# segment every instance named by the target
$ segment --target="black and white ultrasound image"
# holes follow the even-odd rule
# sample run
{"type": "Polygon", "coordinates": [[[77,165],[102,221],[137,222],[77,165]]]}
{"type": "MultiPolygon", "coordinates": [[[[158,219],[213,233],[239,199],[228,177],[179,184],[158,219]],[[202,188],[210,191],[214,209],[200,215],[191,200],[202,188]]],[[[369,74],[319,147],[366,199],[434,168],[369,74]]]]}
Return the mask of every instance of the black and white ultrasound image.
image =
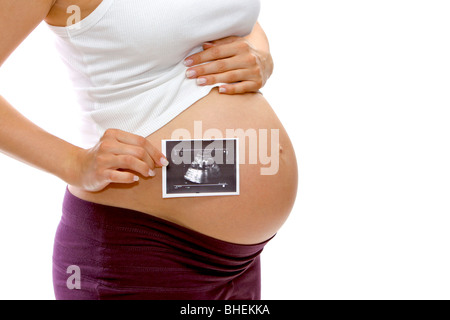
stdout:
{"type": "Polygon", "coordinates": [[[238,194],[238,188],[239,179],[238,170],[238,152],[237,139],[225,139],[221,140],[164,140],[166,155],[170,164],[166,167],[165,182],[165,193],[167,197],[174,196],[226,195],[229,194],[238,194]]]}

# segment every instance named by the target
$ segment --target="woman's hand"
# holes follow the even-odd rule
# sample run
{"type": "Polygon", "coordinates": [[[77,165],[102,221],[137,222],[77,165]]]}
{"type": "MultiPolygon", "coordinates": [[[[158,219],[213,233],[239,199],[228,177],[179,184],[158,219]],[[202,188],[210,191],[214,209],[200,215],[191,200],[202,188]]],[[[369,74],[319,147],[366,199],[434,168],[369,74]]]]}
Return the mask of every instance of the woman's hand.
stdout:
{"type": "Polygon", "coordinates": [[[103,189],[110,183],[123,183],[125,184],[134,183],[139,180],[138,174],[144,177],[155,176],[154,168],[168,165],[168,161],[162,153],[151,144],[148,140],[143,137],[136,135],[117,129],[108,129],[98,143],[92,149],[81,149],[76,158],[76,174],[75,185],[89,191],[99,191],[103,189]]]}
{"type": "Polygon", "coordinates": [[[233,36],[206,43],[203,46],[204,51],[197,53],[186,58],[184,62],[187,67],[193,66],[186,71],[186,76],[192,79],[196,78],[198,85],[209,85],[219,83],[229,83],[219,87],[219,92],[229,94],[237,94],[249,92],[256,92],[265,85],[273,70],[273,62],[270,52],[256,49],[246,38],[240,37],[233,36]]]}

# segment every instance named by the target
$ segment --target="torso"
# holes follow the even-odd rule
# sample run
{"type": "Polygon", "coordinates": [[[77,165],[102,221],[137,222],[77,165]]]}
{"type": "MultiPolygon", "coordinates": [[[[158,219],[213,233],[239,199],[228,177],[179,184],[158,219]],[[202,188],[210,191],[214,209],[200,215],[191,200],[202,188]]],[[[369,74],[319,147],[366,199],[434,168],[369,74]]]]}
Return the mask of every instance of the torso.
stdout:
{"type": "MultiPolygon", "coordinates": [[[[240,95],[221,95],[215,87],[208,95],[191,106],[166,125],[146,138],[155,146],[161,149],[161,139],[172,139],[172,134],[176,129],[185,128],[194,138],[194,121],[202,121],[203,132],[209,129],[219,129],[225,138],[227,130],[268,130],[269,142],[271,130],[279,130],[279,161],[277,173],[272,175],[261,175],[261,169],[270,166],[261,164],[258,156],[258,164],[249,164],[250,151],[247,140],[245,153],[239,156],[246,156],[246,161],[240,165],[240,196],[222,196],[162,199],[162,176],[161,169],[156,169],[156,176],[152,178],[144,178],[132,185],[122,185],[112,184],[100,192],[93,193],[69,186],[70,192],[82,199],[93,202],[136,210],[168,220],[216,238],[234,243],[249,244],[258,243],[266,240],[275,234],[287,218],[293,206],[297,190],[297,165],[294,150],[287,134],[273,110],[261,94],[251,93],[240,95]]],[[[57,1],[60,6],[45,20],[50,24],[63,26],[67,17],[64,9],[65,2],[57,1]]],[[[83,18],[102,1],[86,1],[79,1],[83,18]]],[[[268,150],[270,156],[271,146],[268,150]]]]}

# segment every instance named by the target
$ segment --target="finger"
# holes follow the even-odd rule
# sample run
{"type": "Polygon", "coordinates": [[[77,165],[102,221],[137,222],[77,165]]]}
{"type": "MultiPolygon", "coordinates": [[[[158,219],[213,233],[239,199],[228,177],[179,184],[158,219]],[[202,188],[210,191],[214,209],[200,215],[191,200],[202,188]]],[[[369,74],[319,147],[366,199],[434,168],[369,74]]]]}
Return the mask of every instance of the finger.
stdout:
{"type": "Polygon", "coordinates": [[[144,161],[149,167],[152,171],[155,167],[155,163],[146,150],[142,147],[126,144],[117,141],[117,142],[111,145],[104,143],[104,151],[108,153],[112,153],[116,155],[130,155],[144,161]]]}
{"type": "Polygon", "coordinates": [[[118,155],[111,158],[107,166],[110,169],[115,169],[113,170],[120,169],[131,170],[135,172],[140,174],[145,177],[154,176],[156,172],[149,167],[147,163],[137,158],[130,155],[118,155]]]}
{"type": "Polygon", "coordinates": [[[112,183],[133,183],[138,181],[139,179],[140,178],[132,173],[115,170],[109,170],[105,173],[108,177],[108,181],[112,183]]]}
{"type": "Polygon", "coordinates": [[[197,83],[199,86],[210,85],[218,83],[231,83],[241,81],[249,81],[253,78],[250,70],[246,69],[237,69],[239,70],[234,70],[221,73],[202,76],[197,79],[197,83]]]}
{"type": "MultiPolygon", "coordinates": [[[[110,129],[108,132],[113,138],[122,143],[130,145],[139,146],[143,146],[145,138],[141,136],[137,135],[118,129],[110,129]]],[[[105,135],[107,134],[106,132],[105,135]]]]}
{"type": "Polygon", "coordinates": [[[238,44],[242,42],[238,42],[234,43],[230,43],[223,45],[217,46],[213,46],[203,51],[190,56],[185,59],[184,64],[187,66],[192,66],[215,60],[227,58],[237,55],[243,46],[243,45],[238,44]]]}
{"type": "Polygon", "coordinates": [[[248,62],[236,56],[231,58],[223,59],[203,64],[203,65],[187,69],[186,73],[186,77],[191,79],[196,78],[200,76],[211,74],[224,73],[224,72],[238,69],[246,69],[248,66],[248,62]]]}
{"type": "Polygon", "coordinates": [[[169,163],[167,159],[163,153],[149,142],[146,138],[144,147],[147,151],[154,162],[156,166],[160,167],[167,166],[169,163]]]}
{"type": "Polygon", "coordinates": [[[108,129],[108,135],[112,136],[118,141],[123,143],[141,147],[145,149],[151,158],[157,166],[165,166],[169,164],[165,156],[154,146],[146,139],[144,137],[130,133],[117,129],[110,129],[110,132],[108,129]]]}
{"type": "Polygon", "coordinates": [[[229,95],[246,93],[251,92],[258,92],[260,88],[256,82],[252,81],[244,81],[235,84],[223,85],[219,87],[219,92],[223,94],[229,94],[229,95]]]}
{"type": "Polygon", "coordinates": [[[202,45],[204,49],[209,48],[213,46],[221,45],[230,43],[241,40],[243,38],[236,36],[231,36],[216,40],[212,41],[206,42],[202,45]]]}

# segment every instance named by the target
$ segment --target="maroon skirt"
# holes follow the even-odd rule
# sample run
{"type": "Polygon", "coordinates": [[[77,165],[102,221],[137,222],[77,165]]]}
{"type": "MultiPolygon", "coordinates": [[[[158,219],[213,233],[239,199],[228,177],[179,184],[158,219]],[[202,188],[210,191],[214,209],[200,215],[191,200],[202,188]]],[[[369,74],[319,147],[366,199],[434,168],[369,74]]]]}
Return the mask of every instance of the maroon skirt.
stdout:
{"type": "Polygon", "coordinates": [[[93,203],[79,199],[66,190],[64,199],[62,216],[55,237],[53,256],[53,282],[56,299],[73,300],[78,299],[89,300],[93,299],[180,300],[223,300],[227,299],[254,300],[260,299],[261,286],[260,255],[265,245],[270,239],[260,244],[250,245],[235,244],[216,239],[162,219],[137,211],[93,203]]]}

